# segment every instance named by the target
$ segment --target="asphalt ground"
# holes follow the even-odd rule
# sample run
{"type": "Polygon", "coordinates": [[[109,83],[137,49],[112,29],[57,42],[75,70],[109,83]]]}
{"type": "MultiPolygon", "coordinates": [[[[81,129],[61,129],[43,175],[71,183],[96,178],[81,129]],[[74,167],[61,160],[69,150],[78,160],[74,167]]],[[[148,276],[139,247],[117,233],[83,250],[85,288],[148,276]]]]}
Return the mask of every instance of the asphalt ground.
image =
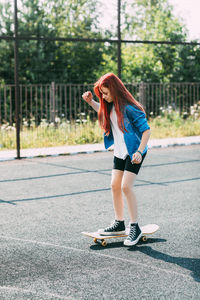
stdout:
{"type": "MultiPolygon", "coordinates": [[[[123,247],[123,239],[110,240],[108,246],[104,247],[93,243],[92,239],[82,235],[81,231],[93,231],[108,225],[113,219],[113,212],[110,185],[113,153],[110,152],[6,161],[0,163],[0,296],[0,300],[37,299],[149,299],[200,299],[200,145],[157,149],[150,149],[136,182],[135,187],[138,203],[140,225],[156,222],[161,228],[145,242],[141,242],[132,248],[123,247]]],[[[127,208],[125,203],[125,213],[126,225],[129,222],[127,208]]]]}

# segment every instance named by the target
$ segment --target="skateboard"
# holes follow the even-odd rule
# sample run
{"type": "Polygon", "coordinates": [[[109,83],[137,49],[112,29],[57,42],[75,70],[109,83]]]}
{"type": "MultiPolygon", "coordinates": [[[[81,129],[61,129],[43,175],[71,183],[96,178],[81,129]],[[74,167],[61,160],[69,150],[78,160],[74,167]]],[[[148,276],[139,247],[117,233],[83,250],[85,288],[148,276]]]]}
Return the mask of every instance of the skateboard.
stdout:
{"type": "MultiPolygon", "coordinates": [[[[100,244],[102,246],[106,247],[107,245],[107,239],[118,238],[123,237],[127,237],[129,233],[129,228],[127,228],[125,234],[119,235],[110,235],[108,236],[99,234],[98,232],[82,232],[83,235],[88,236],[92,238],[93,238],[94,243],[100,244]]],[[[146,242],[148,238],[148,235],[154,234],[159,228],[160,227],[156,224],[149,224],[141,227],[142,233],[141,241],[146,242]]]]}

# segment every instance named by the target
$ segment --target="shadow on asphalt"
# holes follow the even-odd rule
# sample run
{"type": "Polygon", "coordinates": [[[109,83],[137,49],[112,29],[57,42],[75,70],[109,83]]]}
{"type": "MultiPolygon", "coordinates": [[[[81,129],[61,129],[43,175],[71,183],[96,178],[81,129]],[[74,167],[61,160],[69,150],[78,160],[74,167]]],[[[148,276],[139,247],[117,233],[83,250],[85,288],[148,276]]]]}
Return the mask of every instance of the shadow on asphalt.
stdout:
{"type": "MultiPolygon", "coordinates": [[[[100,246],[102,245],[97,244],[90,246],[90,249],[93,250],[98,250],[96,251],[108,249],[117,248],[126,247],[123,245],[123,241],[118,241],[116,242],[108,242],[108,243],[106,247],[100,246]]],[[[144,243],[141,239],[137,245],[149,244],[154,243],[164,242],[168,241],[166,239],[154,238],[147,238],[149,239],[145,242],[144,243]]]]}
{"type": "Polygon", "coordinates": [[[200,282],[200,259],[193,258],[179,257],[175,257],[161,252],[153,249],[149,246],[146,246],[138,247],[139,243],[137,246],[127,249],[131,252],[133,252],[138,251],[155,259],[163,261],[168,263],[175,264],[183,268],[190,270],[192,273],[191,275],[195,281],[200,282]]]}
{"type": "MultiPolygon", "coordinates": [[[[135,252],[138,251],[155,259],[163,261],[169,263],[177,265],[181,267],[189,270],[192,272],[191,275],[193,279],[197,282],[200,282],[200,259],[193,258],[179,257],[175,257],[161,252],[153,249],[149,246],[146,246],[146,244],[150,244],[162,242],[166,242],[168,240],[164,239],[154,238],[150,238],[145,242],[144,242],[140,240],[139,243],[135,246],[128,248],[127,250],[131,252],[135,252]]],[[[108,249],[119,248],[124,247],[123,242],[124,241],[119,241],[121,242],[112,242],[108,243],[106,247],[100,246],[102,245],[97,244],[90,246],[90,250],[101,251],[108,249]]]]}

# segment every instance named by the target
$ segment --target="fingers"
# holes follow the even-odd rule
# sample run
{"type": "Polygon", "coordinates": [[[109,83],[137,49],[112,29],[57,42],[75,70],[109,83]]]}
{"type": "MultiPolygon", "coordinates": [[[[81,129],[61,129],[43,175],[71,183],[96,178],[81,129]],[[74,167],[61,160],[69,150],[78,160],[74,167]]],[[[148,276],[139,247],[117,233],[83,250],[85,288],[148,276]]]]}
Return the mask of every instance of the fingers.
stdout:
{"type": "Polygon", "coordinates": [[[82,98],[87,102],[90,103],[91,102],[93,97],[91,91],[88,91],[82,94],[82,98]]]}
{"type": "Polygon", "coordinates": [[[142,159],[142,155],[138,152],[134,153],[132,157],[132,161],[130,162],[137,164],[141,163],[142,159]]]}

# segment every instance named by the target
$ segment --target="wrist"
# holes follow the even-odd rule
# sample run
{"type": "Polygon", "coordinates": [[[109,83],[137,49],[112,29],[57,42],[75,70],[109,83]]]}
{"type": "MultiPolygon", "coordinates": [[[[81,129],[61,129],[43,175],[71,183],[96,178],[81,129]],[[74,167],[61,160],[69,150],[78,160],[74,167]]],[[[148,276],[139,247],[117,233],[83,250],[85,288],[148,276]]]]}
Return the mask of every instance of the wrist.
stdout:
{"type": "Polygon", "coordinates": [[[141,154],[142,157],[143,153],[139,150],[135,151],[141,154]]]}

